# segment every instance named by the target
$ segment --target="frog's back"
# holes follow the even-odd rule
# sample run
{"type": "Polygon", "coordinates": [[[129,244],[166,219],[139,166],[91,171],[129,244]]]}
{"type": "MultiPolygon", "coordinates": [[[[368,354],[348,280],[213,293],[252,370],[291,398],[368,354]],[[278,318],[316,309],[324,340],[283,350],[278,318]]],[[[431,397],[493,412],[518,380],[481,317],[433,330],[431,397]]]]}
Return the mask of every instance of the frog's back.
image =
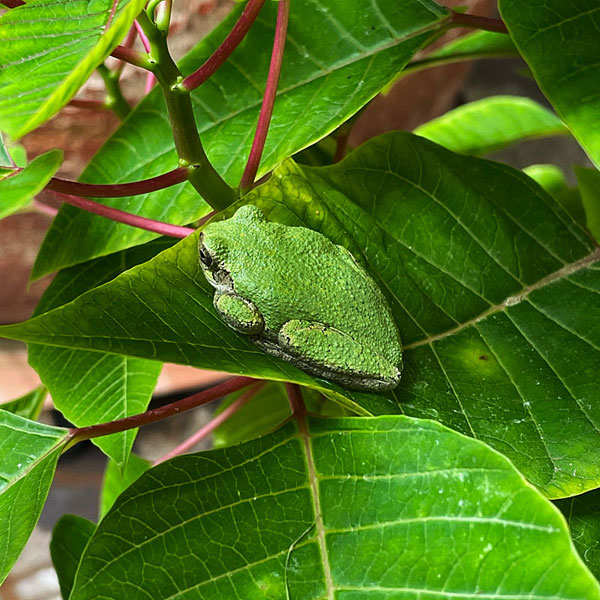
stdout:
{"type": "Polygon", "coordinates": [[[333,243],[323,235],[310,229],[263,222],[260,227],[247,227],[240,231],[241,236],[251,236],[249,243],[236,245],[235,273],[232,273],[237,293],[253,301],[264,316],[267,329],[276,333],[284,323],[292,319],[303,319],[331,326],[367,344],[394,364],[398,364],[401,356],[401,346],[398,332],[386,300],[377,285],[346,249],[333,243]],[[261,272],[260,278],[245,274],[261,272]]]}

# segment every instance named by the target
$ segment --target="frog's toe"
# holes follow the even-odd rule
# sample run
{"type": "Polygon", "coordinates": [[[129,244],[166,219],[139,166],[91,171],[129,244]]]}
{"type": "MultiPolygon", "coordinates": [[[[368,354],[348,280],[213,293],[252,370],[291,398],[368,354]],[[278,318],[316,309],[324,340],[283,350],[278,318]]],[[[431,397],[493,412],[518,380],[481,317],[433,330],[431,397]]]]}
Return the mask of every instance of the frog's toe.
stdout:
{"type": "Polygon", "coordinates": [[[226,293],[216,293],[213,302],[216,309],[226,324],[236,331],[246,335],[256,335],[262,332],[264,328],[264,320],[262,315],[256,306],[250,301],[234,294],[226,293]]]}

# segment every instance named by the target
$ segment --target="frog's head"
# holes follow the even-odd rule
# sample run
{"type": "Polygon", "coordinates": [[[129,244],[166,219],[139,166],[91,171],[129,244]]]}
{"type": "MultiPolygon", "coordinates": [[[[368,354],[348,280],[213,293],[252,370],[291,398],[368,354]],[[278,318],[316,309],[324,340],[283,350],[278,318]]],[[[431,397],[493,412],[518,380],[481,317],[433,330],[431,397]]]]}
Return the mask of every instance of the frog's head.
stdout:
{"type": "Polygon", "coordinates": [[[199,252],[200,264],[209,283],[218,289],[231,289],[232,285],[229,266],[232,253],[239,252],[243,245],[241,241],[248,236],[250,228],[266,221],[265,216],[259,208],[251,205],[246,205],[239,208],[231,218],[208,224],[200,235],[199,242],[199,252]]]}

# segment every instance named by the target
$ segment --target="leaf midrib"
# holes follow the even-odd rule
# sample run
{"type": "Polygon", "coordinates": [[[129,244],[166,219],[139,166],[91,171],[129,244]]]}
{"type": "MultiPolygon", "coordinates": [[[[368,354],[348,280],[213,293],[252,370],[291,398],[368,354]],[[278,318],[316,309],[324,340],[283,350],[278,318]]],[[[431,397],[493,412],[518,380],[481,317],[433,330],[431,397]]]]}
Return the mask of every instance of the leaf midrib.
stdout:
{"type": "Polygon", "coordinates": [[[596,261],[600,260],[600,246],[593,251],[593,252],[582,258],[574,262],[567,264],[560,269],[540,279],[536,282],[528,286],[523,287],[520,292],[506,298],[500,303],[492,306],[471,319],[453,328],[410,344],[403,347],[405,351],[414,349],[443,339],[456,334],[467,328],[492,315],[517,305],[524,301],[533,292],[572,274],[586,268],[596,261]]]}
{"type": "MultiPolygon", "coordinates": [[[[62,437],[57,439],[55,443],[51,446],[41,455],[37,459],[31,463],[13,479],[10,479],[6,485],[0,488],[0,495],[2,495],[27,475],[35,468],[43,463],[45,459],[49,457],[54,452],[63,444],[67,441],[66,434],[62,437]]],[[[24,433],[21,429],[20,433],[24,433]]]]}
{"type": "Polygon", "coordinates": [[[298,424],[300,436],[304,447],[309,481],[309,485],[314,505],[315,515],[315,526],[317,533],[317,539],[323,568],[326,596],[327,600],[335,600],[335,587],[331,570],[327,548],[326,539],[326,535],[320,499],[319,481],[312,451],[311,436],[308,427],[306,415],[298,416],[298,424]]]}

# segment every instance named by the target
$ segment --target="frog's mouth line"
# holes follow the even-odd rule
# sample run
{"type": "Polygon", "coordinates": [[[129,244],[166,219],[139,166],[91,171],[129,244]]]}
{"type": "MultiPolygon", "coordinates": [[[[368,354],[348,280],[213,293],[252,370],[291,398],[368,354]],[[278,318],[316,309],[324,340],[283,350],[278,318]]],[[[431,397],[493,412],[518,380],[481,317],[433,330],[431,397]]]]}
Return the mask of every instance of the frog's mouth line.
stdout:
{"type": "Polygon", "coordinates": [[[207,280],[217,291],[222,292],[235,291],[235,287],[229,272],[219,267],[213,263],[217,268],[213,269],[203,269],[207,280]]]}

